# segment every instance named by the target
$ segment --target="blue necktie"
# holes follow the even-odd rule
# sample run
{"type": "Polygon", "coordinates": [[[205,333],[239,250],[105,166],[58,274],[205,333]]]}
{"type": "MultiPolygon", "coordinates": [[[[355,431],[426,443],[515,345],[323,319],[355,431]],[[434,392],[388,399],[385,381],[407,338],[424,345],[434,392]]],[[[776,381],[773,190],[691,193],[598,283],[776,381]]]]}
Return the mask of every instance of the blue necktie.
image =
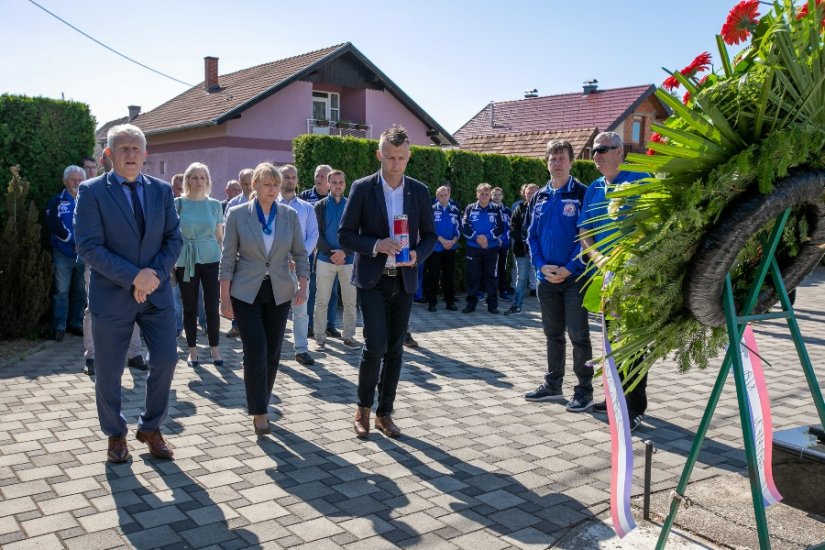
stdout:
{"type": "Polygon", "coordinates": [[[137,191],[138,181],[133,182],[124,182],[130,189],[133,209],[139,235],[142,240],[145,230],[145,219],[137,191]]]}

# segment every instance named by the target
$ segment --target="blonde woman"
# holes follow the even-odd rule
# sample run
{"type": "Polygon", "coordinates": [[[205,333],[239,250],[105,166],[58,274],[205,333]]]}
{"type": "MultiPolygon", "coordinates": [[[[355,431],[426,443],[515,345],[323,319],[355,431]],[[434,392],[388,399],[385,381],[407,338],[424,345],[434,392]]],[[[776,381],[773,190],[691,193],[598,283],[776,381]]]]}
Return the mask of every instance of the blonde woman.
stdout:
{"type": "Polygon", "coordinates": [[[207,333],[213,365],[220,366],[224,363],[218,349],[220,329],[218,270],[223,240],[224,217],[221,203],[210,197],[211,179],[207,165],[195,162],[191,164],[184,173],[183,190],[181,196],[175,199],[175,206],[179,216],[183,245],[176,267],[176,276],[180,289],[183,306],[184,328],[189,353],[187,363],[191,366],[198,366],[197,335],[198,300],[199,288],[203,291],[207,333]]]}
{"type": "Polygon", "coordinates": [[[269,163],[261,163],[254,171],[252,179],[255,192],[249,202],[230,208],[227,213],[226,238],[220,263],[221,314],[230,319],[235,319],[243,347],[244,378],[248,410],[253,419],[254,432],[258,435],[269,434],[268,406],[278,368],[286,323],[291,304],[299,305],[306,302],[309,264],[297,211],[276,201],[281,189],[281,174],[275,166],[269,163]],[[295,264],[296,281],[289,267],[290,258],[295,264]]]}

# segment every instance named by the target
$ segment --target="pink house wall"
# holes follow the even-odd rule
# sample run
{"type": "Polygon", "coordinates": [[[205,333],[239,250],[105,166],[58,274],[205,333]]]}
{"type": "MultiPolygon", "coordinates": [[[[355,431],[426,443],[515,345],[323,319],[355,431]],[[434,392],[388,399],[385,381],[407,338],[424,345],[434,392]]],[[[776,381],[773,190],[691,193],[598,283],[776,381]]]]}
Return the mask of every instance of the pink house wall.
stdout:
{"type": "MultiPolygon", "coordinates": [[[[240,118],[231,120],[224,124],[147,137],[147,148],[150,154],[145,167],[146,172],[168,181],[175,173],[183,172],[193,161],[201,162],[209,166],[212,180],[212,196],[218,199],[225,198],[224,188],[227,181],[235,178],[242,168],[253,168],[262,161],[269,161],[281,164],[293,161],[291,145],[292,139],[307,132],[307,119],[312,117],[312,83],[297,81],[243,112],[240,118]]],[[[365,121],[373,126],[372,138],[377,139],[382,131],[395,123],[402,124],[408,129],[411,143],[419,145],[432,145],[432,141],[426,135],[427,127],[388,92],[370,90],[340,89],[319,85],[318,90],[339,91],[341,95],[342,118],[358,122],[365,121]]]]}
{"type": "Polygon", "coordinates": [[[417,145],[433,145],[432,140],[426,135],[427,127],[412,113],[408,110],[393,96],[385,91],[366,90],[366,119],[368,123],[373,125],[373,138],[377,139],[384,130],[395,124],[400,124],[407,128],[410,142],[417,145]]]}

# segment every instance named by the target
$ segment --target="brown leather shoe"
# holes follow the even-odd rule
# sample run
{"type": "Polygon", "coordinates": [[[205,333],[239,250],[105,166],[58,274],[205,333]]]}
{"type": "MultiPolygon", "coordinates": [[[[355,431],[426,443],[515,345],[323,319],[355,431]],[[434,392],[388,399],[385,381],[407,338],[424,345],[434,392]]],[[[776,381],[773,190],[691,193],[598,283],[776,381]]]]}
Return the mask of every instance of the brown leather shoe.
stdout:
{"type": "Polygon", "coordinates": [[[109,462],[116,463],[122,463],[127,461],[130,457],[126,436],[110,436],[108,439],[108,445],[107,458],[109,462]]]}
{"type": "Polygon", "coordinates": [[[369,433],[369,423],[371,411],[370,407],[362,407],[358,406],[356,412],[354,424],[354,427],[357,437],[362,438],[367,437],[369,433]]]}
{"type": "Polygon", "coordinates": [[[137,431],[136,439],[147,444],[152,455],[153,456],[160,459],[170,459],[174,456],[172,450],[165,441],[161,433],[158,431],[151,432],[137,431]]]}
{"type": "Polygon", "coordinates": [[[375,423],[375,428],[389,437],[395,438],[401,436],[401,430],[392,420],[390,414],[385,416],[376,416],[375,423]]]}

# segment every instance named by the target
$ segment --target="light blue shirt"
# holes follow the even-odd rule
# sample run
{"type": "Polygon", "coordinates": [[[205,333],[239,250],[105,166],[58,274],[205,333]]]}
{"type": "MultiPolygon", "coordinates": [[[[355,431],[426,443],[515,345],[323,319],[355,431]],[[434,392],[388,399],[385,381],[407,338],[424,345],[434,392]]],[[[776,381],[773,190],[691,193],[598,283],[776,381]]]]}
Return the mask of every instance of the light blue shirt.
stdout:
{"type": "MultiPolygon", "coordinates": [[[[125,184],[129,181],[113,171],[112,173],[116,180],[121,184],[121,188],[125,195],[130,206],[133,208],[132,201],[131,188],[125,184]]],[[[144,183],[142,172],[139,174],[135,181],[139,183],[136,188],[140,203],[145,216],[145,212],[144,183]]]]}
{"type": "Polygon", "coordinates": [[[316,216],[312,205],[296,196],[289,201],[285,201],[282,195],[279,195],[277,202],[293,209],[297,212],[304,236],[304,243],[307,253],[311,254],[317,244],[319,233],[316,216]]]}
{"type": "Polygon", "coordinates": [[[241,193],[232,199],[227,203],[227,209],[239,205],[247,203],[249,199],[245,194],[241,193]]]}

